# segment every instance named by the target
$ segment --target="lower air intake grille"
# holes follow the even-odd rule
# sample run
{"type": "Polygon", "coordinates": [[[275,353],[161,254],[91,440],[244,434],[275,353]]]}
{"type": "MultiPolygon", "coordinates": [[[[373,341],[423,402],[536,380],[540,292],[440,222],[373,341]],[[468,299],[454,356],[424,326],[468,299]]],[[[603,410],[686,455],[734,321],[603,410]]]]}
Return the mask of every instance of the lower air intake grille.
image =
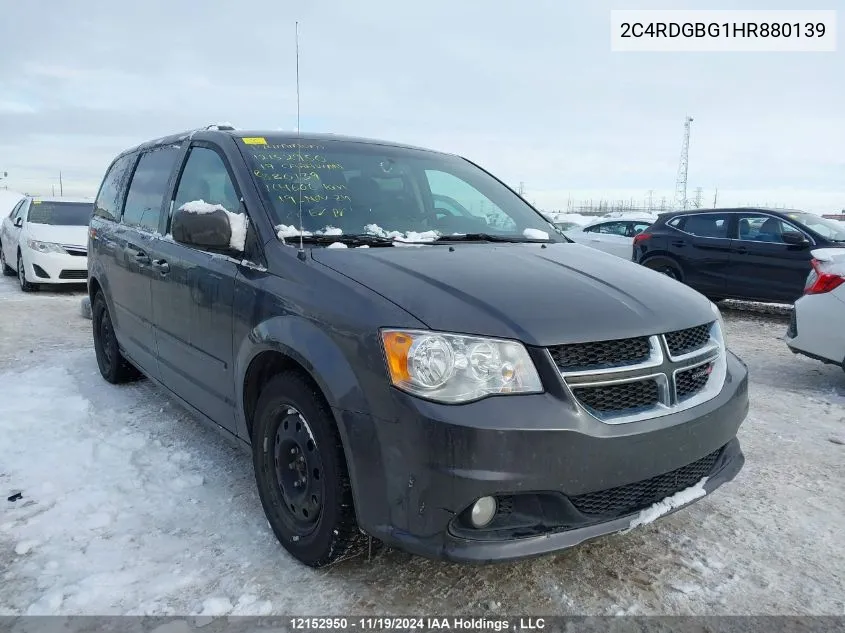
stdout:
{"type": "Polygon", "coordinates": [[[60,279],[83,280],[87,280],[88,274],[88,270],[62,270],[59,276],[60,279]]]}
{"type": "Polygon", "coordinates": [[[596,492],[570,497],[572,504],[581,512],[587,515],[620,517],[643,509],[696,483],[705,476],[709,476],[721,452],[721,448],[699,460],[670,472],[637,482],[596,492]]]}
{"type": "Polygon", "coordinates": [[[659,402],[659,392],[657,382],[652,378],[617,384],[607,384],[599,386],[581,387],[576,387],[572,389],[574,395],[584,405],[601,413],[618,412],[653,406],[659,402]]]}

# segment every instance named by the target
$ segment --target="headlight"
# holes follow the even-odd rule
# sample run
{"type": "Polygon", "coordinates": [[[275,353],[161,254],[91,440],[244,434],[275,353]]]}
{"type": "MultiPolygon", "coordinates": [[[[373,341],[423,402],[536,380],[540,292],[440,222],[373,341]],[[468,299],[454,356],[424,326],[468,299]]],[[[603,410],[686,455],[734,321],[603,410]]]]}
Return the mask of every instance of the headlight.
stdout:
{"type": "Polygon", "coordinates": [[[711,301],[711,308],[717,318],[718,323],[721,337],[721,341],[724,347],[727,348],[726,330],[723,318],[719,308],[715,303],[711,301]]]}
{"type": "Polygon", "coordinates": [[[383,346],[390,376],[393,385],[413,395],[445,403],[460,403],[478,399],[491,394],[513,394],[540,393],[544,390],[533,362],[522,344],[512,341],[426,331],[388,329],[381,332],[383,346]]]}
{"type": "Polygon", "coordinates": [[[43,253],[66,253],[65,249],[60,244],[46,242],[42,242],[30,239],[27,239],[27,245],[33,250],[43,253]]]}

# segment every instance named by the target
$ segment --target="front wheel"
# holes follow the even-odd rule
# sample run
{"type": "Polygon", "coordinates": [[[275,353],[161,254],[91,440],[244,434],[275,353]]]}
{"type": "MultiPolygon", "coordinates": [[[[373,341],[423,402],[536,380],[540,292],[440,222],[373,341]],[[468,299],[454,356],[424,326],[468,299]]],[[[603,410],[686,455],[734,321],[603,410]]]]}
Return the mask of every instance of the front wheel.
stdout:
{"type": "Polygon", "coordinates": [[[37,290],[37,286],[31,283],[27,280],[25,268],[21,253],[18,253],[17,264],[17,270],[20,288],[24,292],[30,292],[37,290]]]}
{"type": "Polygon", "coordinates": [[[274,377],[263,388],[256,409],[252,447],[254,467],[260,499],[271,528],[284,548],[302,563],[315,568],[324,566],[363,551],[364,536],[357,527],[351,487],[340,437],[330,410],[319,392],[297,372],[289,371],[274,377]]]}

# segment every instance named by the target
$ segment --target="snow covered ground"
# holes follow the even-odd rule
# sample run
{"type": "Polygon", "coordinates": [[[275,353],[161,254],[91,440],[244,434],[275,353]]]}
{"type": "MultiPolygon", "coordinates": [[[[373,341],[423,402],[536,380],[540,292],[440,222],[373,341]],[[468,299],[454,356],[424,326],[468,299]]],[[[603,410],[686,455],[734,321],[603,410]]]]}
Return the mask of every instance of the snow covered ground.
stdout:
{"type": "Polygon", "coordinates": [[[392,550],[380,551],[371,562],[359,558],[318,572],[295,563],[276,542],[262,514],[248,456],[192,418],[146,380],[117,388],[100,379],[91,347],[91,322],[80,315],[81,292],[20,293],[13,278],[1,278],[0,288],[0,614],[407,614],[411,613],[516,614],[845,614],[845,554],[842,537],[845,497],[845,371],[792,355],[780,340],[787,324],[782,316],[725,309],[729,344],[750,365],[752,410],[739,435],[748,461],[737,479],[713,495],[656,522],[555,555],[529,561],[484,567],[470,567],[429,561],[392,550]]]}

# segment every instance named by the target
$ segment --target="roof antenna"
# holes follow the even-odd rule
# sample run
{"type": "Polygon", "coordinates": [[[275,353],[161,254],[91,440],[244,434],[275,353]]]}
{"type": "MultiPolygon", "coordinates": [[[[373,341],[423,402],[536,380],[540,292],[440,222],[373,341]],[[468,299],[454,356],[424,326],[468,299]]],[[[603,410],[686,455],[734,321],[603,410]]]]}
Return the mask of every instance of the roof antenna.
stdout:
{"type": "Polygon", "coordinates": [[[301,167],[302,163],[301,150],[300,104],[299,60],[298,27],[298,21],[295,21],[295,28],[296,56],[296,89],[297,111],[297,145],[298,167],[298,198],[300,245],[298,256],[299,260],[306,261],[303,242],[302,199],[302,176],[301,167]]]}

